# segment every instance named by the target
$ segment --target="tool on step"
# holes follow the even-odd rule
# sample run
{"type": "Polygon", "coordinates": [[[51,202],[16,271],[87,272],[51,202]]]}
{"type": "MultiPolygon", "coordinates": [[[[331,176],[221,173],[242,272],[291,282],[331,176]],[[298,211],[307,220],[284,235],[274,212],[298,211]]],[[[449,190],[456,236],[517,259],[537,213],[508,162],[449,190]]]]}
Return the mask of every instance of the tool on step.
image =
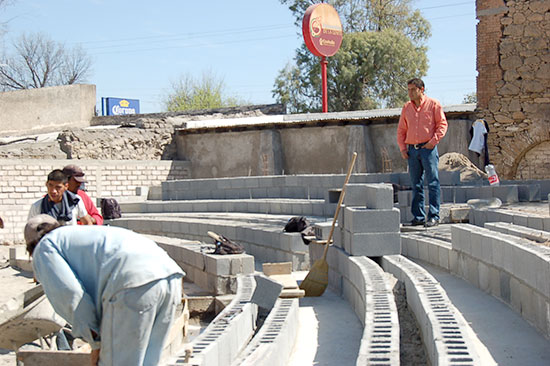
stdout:
{"type": "Polygon", "coordinates": [[[321,296],[324,292],[328,284],[328,265],[326,258],[330,244],[331,243],[337,218],[345,195],[346,186],[348,183],[358,154],[354,151],[352,158],[339,199],[333,219],[332,224],[322,257],[315,261],[311,269],[306,277],[300,285],[300,289],[305,290],[305,297],[312,297],[321,296]]]}

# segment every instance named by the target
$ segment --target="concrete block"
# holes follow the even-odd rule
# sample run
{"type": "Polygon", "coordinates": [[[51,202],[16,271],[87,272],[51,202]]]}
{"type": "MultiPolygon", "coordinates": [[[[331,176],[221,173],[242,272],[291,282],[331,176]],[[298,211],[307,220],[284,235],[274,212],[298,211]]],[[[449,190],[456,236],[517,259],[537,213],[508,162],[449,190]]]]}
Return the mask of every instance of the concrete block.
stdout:
{"type": "Polygon", "coordinates": [[[354,184],[350,183],[346,185],[345,191],[345,195],[343,203],[348,207],[366,207],[367,199],[367,184],[354,184]]]}
{"type": "Polygon", "coordinates": [[[503,269],[509,273],[512,274],[514,273],[515,263],[517,259],[515,256],[515,246],[511,241],[507,240],[502,240],[503,248],[504,249],[503,254],[503,269]]]}
{"type": "Polygon", "coordinates": [[[387,232],[399,232],[400,216],[399,209],[395,208],[387,210],[383,209],[372,209],[346,206],[344,210],[344,228],[353,233],[364,233],[387,232]]]}
{"type": "Polygon", "coordinates": [[[520,202],[539,202],[541,199],[541,184],[528,184],[524,185],[518,185],[518,198],[520,202]]]}
{"type": "Polygon", "coordinates": [[[518,189],[517,185],[501,185],[499,186],[491,186],[493,193],[493,197],[499,198],[504,203],[515,203],[519,202],[519,197],[518,189]]]}
{"type": "Polygon", "coordinates": [[[451,242],[453,250],[458,250],[456,251],[464,252],[469,254],[471,251],[471,231],[469,227],[464,225],[451,225],[451,242]]]}
{"type": "Polygon", "coordinates": [[[429,258],[428,262],[434,265],[438,266],[439,264],[439,256],[438,245],[431,243],[429,243],[428,246],[428,254],[429,258]]]}
{"type": "Polygon", "coordinates": [[[480,232],[472,231],[470,235],[470,246],[471,244],[469,255],[470,255],[475,258],[482,258],[482,242],[483,236],[480,232]]]}
{"type": "Polygon", "coordinates": [[[537,217],[529,216],[528,219],[527,226],[534,229],[540,230],[544,230],[544,226],[543,219],[542,217],[537,217]]]}
{"type": "Polygon", "coordinates": [[[400,233],[349,233],[350,241],[349,245],[350,249],[349,254],[356,256],[368,256],[375,257],[394,254],[401,254],[401,241],[400,233]]]}
{"type": "Polygon", "coordinates": [[[500,298],[508,304],[511,304],[511,282],[512,278],[508,272],[504,271],[499,271],[500,289],[500,298]]]}
{"type": "Polygon", "coordinates": [[[550,263],[547,259],[542,257],[538,257],[535,265],[534,270],[536,277],[536,290],[546,297],[546,298],[550,299],[550,281],[548,280],[550,277],[550,263]]]}
{"type": "Polygon", "coordinates": [[[265,276],[259,275],[255,275],[256,286],[254,292],[250,301],[256,304],[260,307],[268,310],[272,309],[280,294],[284,286],[278,282],[271,279],[265,276]]]}
{"type": "Polygon", "coordinates": [[[417,240],[418,248],[418,259],[428,262],[429,262],[429,257],[428,246],[427,242],[426,242],[422,240],[417,240]]]}
{"type": "Polygon", "coordinates": [[[478,265],[479,261],[471,257],[467,256],[466,255],[465,259],[467,271],[466,275],[466,279],[475,286],[479,288],[479,276],[478,265]]]}
{"type": "Polygon", "coordinates": [[[501,295],[500,291],[501,287],[500,278],[500,273],[499,269],[492,266],[490,266],[489,269],[489,287],[490,285],[489,291],[492,295],[500,299],[501,295]]]}
{"type": "Polygon", "coordinates": [[[412,191],[408,190],[406,191],[399,191],[397,192],[398,202],[399,207],[409,207],[411,206],[412,198],[412,191]]]}
{"type": "Polygon", "coordinates": [[[450,250],[449,253],[449,271],[454,274],[457,274],[458,272],[458,254],[456,251],[452,250],[450,250]]]}
{"type": "Polygon", "coordinates": [[[491,238],[492,252],[492,263],[495,267],[500,268],[504,268],[504,246],[503,239],[498,236],[494,236],[496,237],[491,238]]]}
{"type": "Polygon", "coordinates": [[[448,270],[450,269],[449,254],[452,250],[452,249],[443,246],[439,246],[438,248],[439,256],[439,266],[448,270]]]}
{"type": "Polygon", "coordinates": [[[206,272],[213,274],[217,276],[224,275],[229,275],[231,270],[231,261],[230,256],[214,255],[205,255],[206,263],[206,272]]]}
{"type": "Polygon", "coordinates": [[[492,264],[493,262],[493,237],[487,235],[483,235],[481,241],[481,257],[476,257],[478,258],[487,264],[492,264]]]}
{"type": "Polygon", "coordinates": [[[486,292],[490,292],[490,266],[489,266],[482,262],[478,262],[478,268],[479,288],[482,290],[486,292]]]}
{"type": "Polygon", "coordinates": [[[405,246],[405,241],[407,242],[406,247],[407,245],[407,256],[411,258],[419,258],[419,254],[418,243],[417,239],[407,238],[408,239],[402,238],[402,246],[405,246]]]}
{"type": "Polygon", "coordinates": [[[528,215],[520,214],[514,214],[513,217],[513,223],[516,225],[524,226],[527,227],[528,225],[528,220],[529,216],[528,215]]]}

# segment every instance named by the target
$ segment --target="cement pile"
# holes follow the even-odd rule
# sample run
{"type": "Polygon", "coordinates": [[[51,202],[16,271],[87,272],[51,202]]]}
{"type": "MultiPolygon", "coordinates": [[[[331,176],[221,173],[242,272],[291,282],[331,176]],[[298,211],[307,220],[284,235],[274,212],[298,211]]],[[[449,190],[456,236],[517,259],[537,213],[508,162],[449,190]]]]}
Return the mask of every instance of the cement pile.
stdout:
{"type": "Polygon", "coordinates": [[[442,155],[439,160],[439,170],[452,172],[453,171],[459,171],[460,175],[461,181],[470,181],[483,179],[487,179],[487,174],[475,166],[465,155],[458,153],[453,152],[442,155]]]}

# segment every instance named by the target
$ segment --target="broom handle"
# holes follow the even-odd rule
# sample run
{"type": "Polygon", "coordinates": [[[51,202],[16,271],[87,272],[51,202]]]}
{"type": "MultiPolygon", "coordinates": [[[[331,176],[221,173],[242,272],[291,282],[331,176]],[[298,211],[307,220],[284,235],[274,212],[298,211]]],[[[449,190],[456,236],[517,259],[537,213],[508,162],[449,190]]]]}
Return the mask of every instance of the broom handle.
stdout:
{"type": "Polygon", "coordinates": [[[325,260],[327,255],[329,246],[331,242],[335,227],[335,225],[345,194],[346,185],[348,184],[356,159],[358,153],[354,152],[348,170],[342,190],[340,194],[339,200],[336,209],[332,223],[331,229],[329,233],[328,239],[324,249],[322,259],[325,260]]]}

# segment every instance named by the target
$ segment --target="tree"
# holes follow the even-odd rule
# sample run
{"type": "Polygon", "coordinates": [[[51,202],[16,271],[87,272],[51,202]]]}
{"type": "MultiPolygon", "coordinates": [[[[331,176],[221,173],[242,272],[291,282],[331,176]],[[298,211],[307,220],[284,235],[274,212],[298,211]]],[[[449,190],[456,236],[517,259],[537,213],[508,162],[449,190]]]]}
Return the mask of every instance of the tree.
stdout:
{"type": "Polygon", "coordinates": [[[0,69],[0,87],[4,90],[39,88],[50,86],[69,85],[85,81],[91,69],[91,59],[81,47],[67,48],[61,43],[52,40],[40,33],[22,35],[14,44],[14,55],[2,57],[0,64],[4,64],[0,69]]]}
{"type": "Polygon", "coordinates": [[[473,103],[477,103],[477,94],[476,92],[472,92],[465,95],[463,100],[463,104],[473,103]]]}
{"type": "Polygon", "coordinates": [[[164,103],[166,110],[171,112],[180,111],[196,110],[229,107],[246,104],[246,102],[241,101],[237,98],[224,96],[225,85],[224,80],[209,72],[204,72],[199,80],[188,74],[182,75],[177,81],[172,82],[171,91],[165,99],[164,103]]]}
{"type": "MultiPolygon", "coordinates": [[[[430,24],[416,11],[411,11],[410,0],[338,0],[330,2],[340,14],[344,30],[342,45],[338,53],[328,60],[328,80],[329,110],[336,111],[366,109],[382,107],[397,107],[407,100],[406,80],[425,75],[428,66],[427,62],[425,42],[430,35],[430,24]]],[[[298,112],[321,111],[321,83],[319,59],[312,55],[303,44],[296,52],[295,64],[287,64],[275,80],[273,95],[278,102],[286,104],[288,112],[294,113],[298,112]]],[[[296,18],[296,23],[301,24],[304,12],[312,2],[304,0],[280,0],[282,4],[287,4],[296,18]]]]}

